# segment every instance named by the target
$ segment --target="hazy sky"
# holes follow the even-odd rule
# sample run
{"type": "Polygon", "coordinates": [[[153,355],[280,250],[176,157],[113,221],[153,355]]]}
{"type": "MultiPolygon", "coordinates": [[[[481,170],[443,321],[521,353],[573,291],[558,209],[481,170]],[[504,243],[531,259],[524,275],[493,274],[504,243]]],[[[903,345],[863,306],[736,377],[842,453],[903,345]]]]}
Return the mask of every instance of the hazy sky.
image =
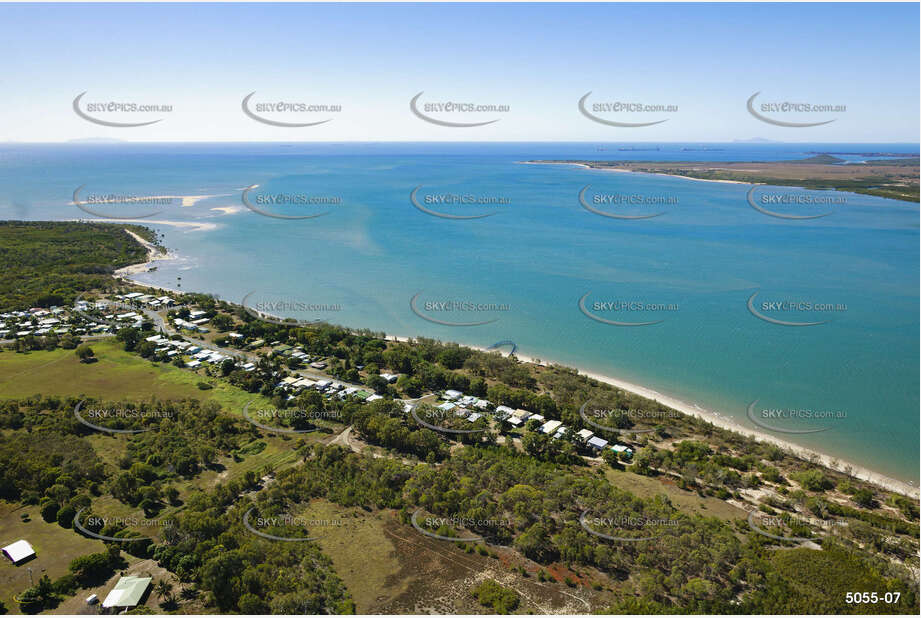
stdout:
{"type": "Polygon", "coordinates": [[[771,5],[429,4],[316,4],[0,5],[0,74],[4,112],[0,118],[0,141],[55,141],[99,137],[144,141],[225,141],[456,140],[725,141],[756,136],[785,141],[917,142],[919,138],[919,4],[826,4],[771,5]],[[847,106],[845,112],[772,115],[782,120],[835,122],[810,128],[786,128],[759,121],[746,111],[746,99],[760,90],[759,103],[793,101],[847,106]],[[244,115],[240,100],[255,90],[251,103],[280,101],[342,105],[340,113],[261,114],[270,119],[299,122],[334,119],[323,125],[299,128],[270,127],[244,115]],[[485,127],[457,128],[425,123],[410,112],[409,100],[422,90],[420,103],[446,101],[509,105],[508,113],[429,114],[441,120],[469,122],[502,119],[485,127]],[[97,118],[126,122],[163,119],[155,125],[131,128],[105,127],[80,118],[71,107],[75,97],[86,90],[82,104],[111,101],[172,105],[170,113],[94,114],[97,118]],[[578,111],[578,100],[591,90],[588,104],[623,101],[677,106],[678,112],[631,114],[598,112],[605,119],[635,122],[669,119],[665,123],[639,128],[612,127],[589,120],[578,111]]]}

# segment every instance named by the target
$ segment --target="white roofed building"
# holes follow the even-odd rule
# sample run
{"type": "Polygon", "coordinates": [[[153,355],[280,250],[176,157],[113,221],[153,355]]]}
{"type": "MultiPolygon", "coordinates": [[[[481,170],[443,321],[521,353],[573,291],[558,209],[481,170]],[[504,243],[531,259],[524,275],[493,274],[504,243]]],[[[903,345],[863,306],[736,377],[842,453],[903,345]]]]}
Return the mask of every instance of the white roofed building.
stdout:
{"type": "Polygon", "coordinates": [[[551,420],[546,422],[541,426],[540,431],[545,434],[552,434],[556,432],[562,425],[562,421],[551,420]]]}
{"type": "Polygon", "coordinates": [[[150,586],[152,578],[144,577],[125,576],[120,579],[106,597],[102,604],[103,608],[132,608],[138,605],[150,586]]]}
{"type": "Polygon", "coordinates": [[[2,548],[2,553],[12,562],[16,564],[35,556],[35,551],[29,542],[23,539],[21,539],[2,548]]]}

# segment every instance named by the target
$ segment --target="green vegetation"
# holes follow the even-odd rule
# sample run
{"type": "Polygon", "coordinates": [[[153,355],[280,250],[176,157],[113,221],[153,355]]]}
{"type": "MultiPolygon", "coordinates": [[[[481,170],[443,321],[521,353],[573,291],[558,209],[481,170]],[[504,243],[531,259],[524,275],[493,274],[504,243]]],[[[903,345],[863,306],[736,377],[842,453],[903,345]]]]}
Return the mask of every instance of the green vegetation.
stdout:
{"type": "MultiPolygon", "coordinates": [[[[259,356],[250,372],[227,363],[193,371],[168,364],[147,340],[153,325],[121,329],[116,336],[63,349],[0,352],[0,506],[0,523],[18,537],[42,542],[39,560],[53,560],[49,542],[61,546],[57,561],[33,584],[19,578],[2,581],[24,611],[47,611],[123,569],[125,557],[149,559],[183,586],[179,594],[158,583],[161,606],[170,611],[313,614],[373,611],[378,596],[369,581],[397,596],[410,593],[393,585],[427,552],[480,582],[464,598],[498,614],[540,609],[522,585],[585,602],[587,611],[662,613],[917,613],[918,503],[799,459],[772,445],[757,443],[558,366],[539,366],[428,339],[401,342],[327,325],[309,327],[261,323],[240,308],[197,294],[182,298],[206,311],[218,327],[272,343],[276,352],[259,356]],[[421,426],[396,398],[435,394],[449,387],[565,423],[571,433],[588,426],[579,411],[589,400],[612,412],[590,426],[635,450],[633,458],[601,457],[567,437],[553,440],[530,425],[521,430],[480,418],[479,433],[455,437],[421,426]],[[336,398],[308,389],[292,397],[279,384],[297,364],[287,357],[295,347],[328,364],[328,373],[381,394],[384,399],[336,398]],[[241,410],[248,404],[299,412],[271,422],[310,433],[276,435],[244,420],[241,410]],[[284,523],[311,513],[326,519],[346,516],[365,525],[359,534],[346,528],[314,538],[315,526],[284,523]],[[779,536],[809,535],[814,545],[768,538],[747,525],[748,510],[775,516],[779,536]],[[848,605],[845,592],[899,592],[897,605],[848,605]],[[432,515],[418,524],[443,537],[481,536],[485,542],[447,542],[419,534],[409,523],[417,511],[432,515]],[[266,533],[305,540],[283,543],[253,533],[244,517],[266,522],[266,533]],[[100,426],[133,433],[102,433],[80,422],[73,413],[77,405],[100,426]],[[72,527],[77,512],[90,533],[132,540],[101,542],[72,527]],[[390,571],[367,575],[372,556],[390,571]],[[379,377],[383,371],[401,374],[394,384],[379,377]],[[131,523],[140,517],[155,521],[156,528],[131,523]]],[[[446,426],[463,422],[450,415],[438,421],[446,426]]],[[[417,410],[424,415],[436,411],[425,402],[417,410]]]]}
{"type": "Polygon", "coordinates": [[[778,186],[791,186],[814,190],[837,190],[913,202],[919,202],[918,158],[870,160],[860,165],[841,165],[842,159],[821,153],[801,160],[765,162],[703,162],[605,161],[565,160],[539,161],[543,163],[575,163],[601,169],[613,167],[648,173],[660,173],[704,180],[727,181],[778,186]]]}
{"type": "Polygon", "coordinates": [[[518,606],[520,602],[520,597],[515,591],[504,587],[493,580],[484,580],[471,591],[480,604],[491,609],[497,614],[508,614],[514,611],[518,606]]]}
{"type": "Polygon", "coordinates": [[[761,588],[753,593],[740,609],[740,613],[759,613],[762,607],[770,607],[774,612],[792,614],[817,614],[836,615],[856,613],[887,614],[915,612],[912,607],[917,608],[917,589],[883,575],[887,570],[885,565],[868,563],[860,560],[852,553],[837,547],[830,547],[821,552],[805,549],[776,552],[770,559],[771,570],[761,588]],[[845,602],[847,592],[877,592],[881,596],[887,592],[901,592],[898,603],[883,603],[860,605],[849,604],[845,602]]]}
{"type": "Polygon", "coordinates": [[[59,349],[47,352],[20,354],[0,352],[0,390],[5,398],[27,398],[39,393],[44,395],[64,397],[82,395],[108,401],[147,399],[154,393],[158,398],[176,400],[190,398],[219,403],[224,409],[240,411],[244,405],[254,399],[261,404],[267,404],[267,400],[239,389],[224,381],[216,382],[211,390],[201,391],[196,384],[202,381],[202,376],[166,363],[154,363],[126,351],[114,337],[93,342],[92,348],[98,361],[90,365],[82,364],[72,351],[59,349]]]}
{"type": "Polygon", "coordinates": [[[0,261],[4,266],[4,275],[0,281],[0,312],[36,307],[71,304],[81,293],[89,290],[112,289],[115,283],[110,275],[118,268],[145,261],[147,251],[124,231],[128,229],[150,241],[154,239],[153,232],[147,228],[134,225],[91,223],[1,221],[0,226],[0,261]]]}

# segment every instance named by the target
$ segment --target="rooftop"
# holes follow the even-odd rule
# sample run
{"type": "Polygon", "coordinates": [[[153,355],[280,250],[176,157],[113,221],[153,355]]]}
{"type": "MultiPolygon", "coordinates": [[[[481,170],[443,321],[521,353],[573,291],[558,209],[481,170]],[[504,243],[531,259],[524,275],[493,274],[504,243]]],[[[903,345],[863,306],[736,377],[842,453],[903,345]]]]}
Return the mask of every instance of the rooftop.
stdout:
{"type": "Polygon", "coordinates": [[[143,577],[125,576],[120,579],[106,597],[102,604],[104,608],[113,607],[133,607],[138,604],[150,585],[152,578],[148,577],[143,577]]]}

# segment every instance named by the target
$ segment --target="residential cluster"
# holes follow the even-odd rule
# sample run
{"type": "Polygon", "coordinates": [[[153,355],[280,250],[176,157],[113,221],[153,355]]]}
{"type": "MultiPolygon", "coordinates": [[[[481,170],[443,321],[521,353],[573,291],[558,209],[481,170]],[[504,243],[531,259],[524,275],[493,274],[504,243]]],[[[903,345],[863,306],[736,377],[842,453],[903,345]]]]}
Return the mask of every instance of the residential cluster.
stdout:
{"type": "Polygon", "coordinates": [[[524,427],[528,421],[536,421],[540,423],[538,431],[555,439],[566,438],[599,454],[608,448],[620,457],[628,459],[632,458],[634,450],[628,446],[620,444],[609,444],[609,441],[595,435],[590,429],[583,429],[574,433],[559,420],[547,420],[544,416],[522,409],[514,409],[504,405],[494,406],[493,402],[454,390],[447,390],[439,396],[444,402],[435,407],[445,413],[452,413],[457,417],[472,423],[488,414],[498,422],[504,422],[516,428],[524,427]]]}

